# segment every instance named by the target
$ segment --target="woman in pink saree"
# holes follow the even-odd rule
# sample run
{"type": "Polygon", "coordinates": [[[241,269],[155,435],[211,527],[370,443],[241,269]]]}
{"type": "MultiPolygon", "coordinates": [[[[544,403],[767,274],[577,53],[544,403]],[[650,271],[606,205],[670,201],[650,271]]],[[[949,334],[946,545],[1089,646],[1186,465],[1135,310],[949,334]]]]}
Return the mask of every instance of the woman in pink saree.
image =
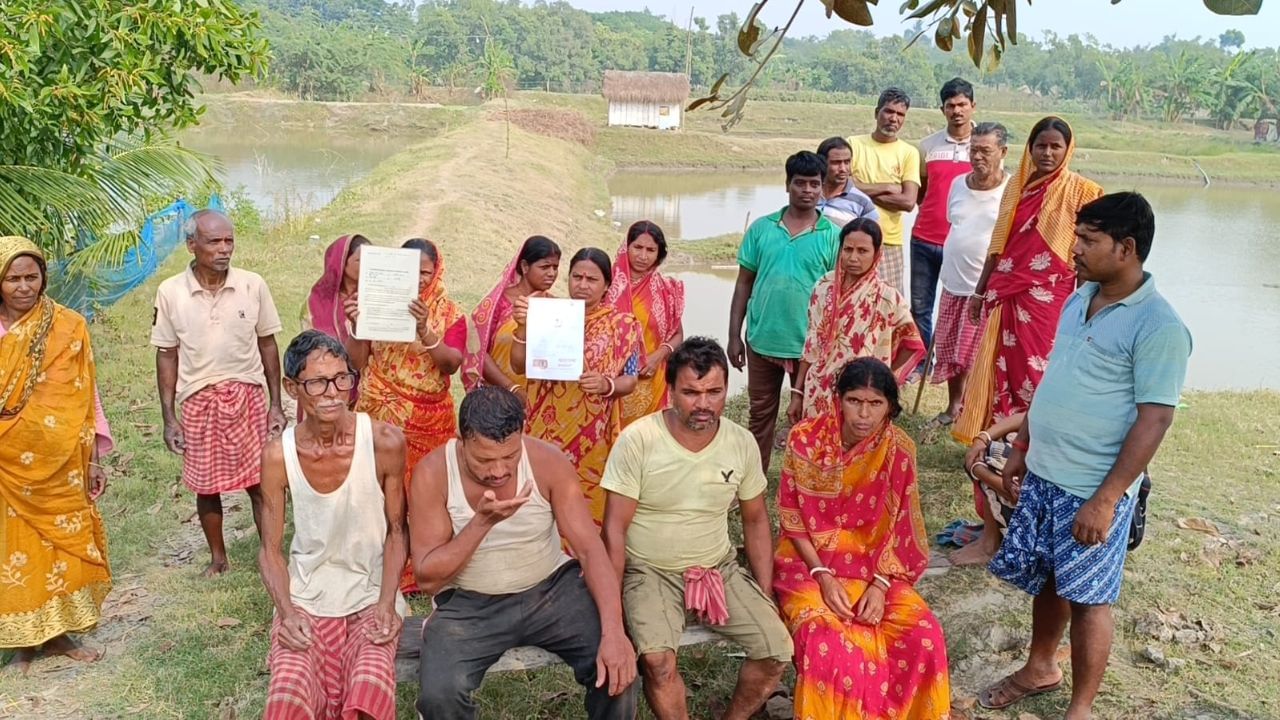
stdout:
{"type": "MultiPolygon", "coordinates": [[[[331,243],[325,251],[323,272],[312,288],[300,316],[300,330],[317,329],[345,343],[350,335],[344,308],[346,300],[357,293],[360,263],[360,248],[371,243],[365,236],[357,235],[343,235],[331,243]]],[[[353,407],[358,396],[358,386],[351,391],[350,403],[353,407]]]]}

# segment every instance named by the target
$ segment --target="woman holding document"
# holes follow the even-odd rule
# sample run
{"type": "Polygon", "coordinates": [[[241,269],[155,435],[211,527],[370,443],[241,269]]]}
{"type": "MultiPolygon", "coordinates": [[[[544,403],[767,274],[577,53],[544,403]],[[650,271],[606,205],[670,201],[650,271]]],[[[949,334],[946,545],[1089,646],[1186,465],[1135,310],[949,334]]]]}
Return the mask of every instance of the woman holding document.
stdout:
{"type": "MultiPolygon", "coordinates": [[[[529,412],[526,432],[561,448],[575,464],[595,522],[599,525],[603,519],[604,493],[599,486],[608,454],[622,427],[622,399],[635,389],[639,370],[645,361],[641,327],[633,315],[620,312],[604,301],[612,279],[611,261],[605,252],[596,248],[586,248],[573,255],[570,266],[570,298],[584,302],[585,310],[582,373],[577,381],[528,380],[529,412]]],[[[517,373],[526,374],[527,328],[530,298],[522,297],[513,301],[512,318],[516,324],[511,355],[512,367],[517,373]]]]}
{"type": "MultiPolygon", "coordinates": [[[[361,340],[351,335],[344,344],[354,365],[361,373],[359,398],[355,410],[402,429],[406,439],[408,472],[404,483],[407,493],[413,469],[421,458],[456,435],[456,414],[450,391],[450,377],[461,365],[466,344],[466,319],[461,307],[447,297],[443,284],[444,260],[434,243],[421,239],[411,239],[403,247],[419,250],[419,296],[410,304],[410,312],[417,322],[415,339],[410,342],[386,342],[361,340]]],[[[357,296],[346,300],[346,315],[354,327],[357,316],[357,296]]],[[[413,592],[417,589],[411,573],[407,571],[402,580],[402,591],[413,592]]]]}

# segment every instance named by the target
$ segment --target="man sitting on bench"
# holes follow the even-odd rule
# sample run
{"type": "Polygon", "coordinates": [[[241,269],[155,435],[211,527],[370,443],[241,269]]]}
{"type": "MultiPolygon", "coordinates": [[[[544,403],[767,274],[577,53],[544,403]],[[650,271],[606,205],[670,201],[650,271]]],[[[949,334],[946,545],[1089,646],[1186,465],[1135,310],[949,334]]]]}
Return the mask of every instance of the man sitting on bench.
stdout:
{"type": "Polygon", "coordinates": [[[458,436],[424,458],[415,469],[410,494],[410,536],[415,575],[422,590],[435,596],[436,609],[424,625],[417,710],[429,720],[474,719],[477,709],[472,697],[488,669],[509,649],[534,645],[557,655],[571,667],[577,681],[587,689],[585,706],[591,720],[631,720],[636,712],[635,654],[623,627],[619,586],[579,485],[577,472],[558,447],[524,435],[525,409],[519,397],[504,389],[483,386],[467,394],[459,409],[458,436]],[[561,532],[578,558],[570,559],[561,549],[561,532]]]}
{"type": "Polygon", "coordinates": [[[727,394],[728,362],[724,350],[712,339],[693,337],[681,344],[667,360],[666,377],[671,390],[671,408],[639,419],[623,431],[609,456],[601,485],[607,492],[603,533],[616,572],[622,580],[627,627],[640,655],[644,692],[653,714],[660,720],[688,720],[684,683],[677,670],[676,652],[686,621],[686,608],[696,611],[707,628],[741,645],[747,652],[725,720],[745,720],[761,707],[776,686],[793,654],[793,644],[773,602],[762,588],[771,588],[773,560],[772,533],[764,496],[767,484],[755,439],[746,429],[722,417],[727,394]],[[736,499],[740,505],[750,576],[739,565],[729,536],[728,515],[736,499]]]}

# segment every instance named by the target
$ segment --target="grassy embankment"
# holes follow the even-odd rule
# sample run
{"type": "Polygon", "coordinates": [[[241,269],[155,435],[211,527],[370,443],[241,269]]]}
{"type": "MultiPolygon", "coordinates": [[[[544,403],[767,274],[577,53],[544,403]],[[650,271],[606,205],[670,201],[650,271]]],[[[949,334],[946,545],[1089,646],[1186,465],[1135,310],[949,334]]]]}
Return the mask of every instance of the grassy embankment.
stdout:
{"type": "MultiPolygon", "coordinates": [[[[104,396],[121,448],[111,459],[113,485],[102,503],[117,581],[102,627],[88,639],[108,649],[107,660],[88,669],[44,662],[29,681],[0,677],[0,717],[254,718],[262,707],[270,604],[254,570],[256,542],[245,501],[228,516],[234,572],[213,582],[197,579],[205,554],[188,493],[177,486],[178,460],[162,450],[147,334],[155,279],[108,312],[94,328],[104,396]]],[[[1277,712],[1277,613],[1274,568],[1280,560],[1280,462],[1274,450],[1280,431],[1280,394],[1193,393],[1153,468],[1157,479],[1147,544],[1130,559],[1128,583],[1118,611],[1117,641],[1097,717],[1273,717],[1277,712]],[[1176,528],[1181,517],[1206,517],[1220,528],[1222,538],[1176,528]],[[1168,658],[1162,667],[1143,659],[1149,645],[1168,658]],[[1182,629],[1181,642],[1161,636],[1182,629]]],[[[242,226],[237,263],[264,274],[286,319],[285,340],[296,330],[296,310],[314,277],[323,248],[306,243],[309,233],[328,238],[356,229],[386,242],[416,233],[441,238],[449,263],[449,286],[456,299],[470,305],[487,289],[525,234],[544,231],[572,249],[589,243],[612,248],[617,234],[593,210],[608,207],[603,177],[609,166],[578,145],[513,130],[512,158],[504,161],[501,123],[453,114],[448,130],[393,157],[302,226],[263,232],[242,226]],[[492,192],[495,176],[514,192],[492,192]]],[[[946,626],[957,705],[968,708],[978,687],[1016,664],[1027,639],[1029,602],[976,568],[927,579],[921,587],[946,626]]],[[[481,692],[482,717],[581,717],[579,691],[563,668],[495,678],[481,692]]],[[[958,470],[961,449],[939,442],[920,449],[922,495],[931,532],[971,510],[968,488],[958,470]]],[[[737,666],[727,647],[689,648],[682,659],[695,717],[705,717],[708,702],[728,695],[737,666]]],[[[1053,716],[1066,706],[1061,692],[1009,712],[978,716],[1015,719],[1020,711],[1053,716]]],[[[930,391],[919,416],[902,420],[913,429],[940,407],[941,397],[930,391]]],[[[401,718],[412,718],[412,684],[401,686],[401,718]]],[[[185,259],[181,250],[161,269],[160,278],[179,271],[185,259]]],[[[730,413],[741,420],[745,407],[737,401],[730,413]]]]}

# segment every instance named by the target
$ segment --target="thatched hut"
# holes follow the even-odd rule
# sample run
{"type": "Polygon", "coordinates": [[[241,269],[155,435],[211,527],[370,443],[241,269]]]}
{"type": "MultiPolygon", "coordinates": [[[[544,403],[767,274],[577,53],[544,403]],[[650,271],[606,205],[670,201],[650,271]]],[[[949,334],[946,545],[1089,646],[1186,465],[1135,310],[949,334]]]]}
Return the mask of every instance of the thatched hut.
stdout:
{"type": "Polygon", "coordinates": [[[690,95],[689,77],[683,73],[643,72],[609,70],[604,72],[603,85],[603,94],[608,102],[608,125],[613,126],[648,127],[662,129],[675,129],[681,126],[684,106],[690,95]]]}

